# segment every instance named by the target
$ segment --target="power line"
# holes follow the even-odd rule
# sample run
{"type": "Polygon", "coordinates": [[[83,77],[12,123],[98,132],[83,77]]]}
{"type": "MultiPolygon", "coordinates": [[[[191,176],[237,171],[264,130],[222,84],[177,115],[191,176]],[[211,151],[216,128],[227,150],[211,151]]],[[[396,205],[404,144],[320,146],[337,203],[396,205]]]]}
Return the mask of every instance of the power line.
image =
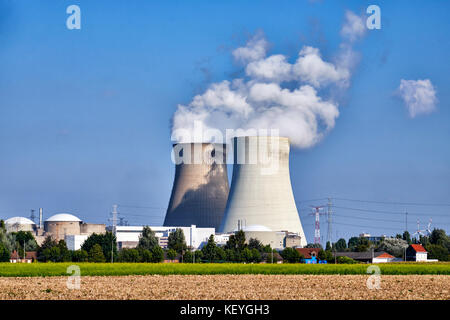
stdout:
{"type": "MultiPolygon", "coordinates": [[[[405,215],[405,212],[376,210],[371,209],[353,208],[349,207],[333,206],[336,208],[358,211],[374,213],[391,214],[405,215]]],[[[450,217],[450,214],[446,214],[426,213],[414,213],[408,212],[408,215],[412,215],[421,216],[425,215],[432,216],[441,216],[450,217]]]]}
{"type": "Polygon", "coordinates": [[[338,200],[349,201],[358,202],[371,203],[384,204],[399,205],[403,205],[422,206],[446,206],[450,207],[450,204],[431,203],[427,203],[399,202],[379,201],[363,200],[344,198],[336,198],[336,197],[332,199],[338,200]]]}

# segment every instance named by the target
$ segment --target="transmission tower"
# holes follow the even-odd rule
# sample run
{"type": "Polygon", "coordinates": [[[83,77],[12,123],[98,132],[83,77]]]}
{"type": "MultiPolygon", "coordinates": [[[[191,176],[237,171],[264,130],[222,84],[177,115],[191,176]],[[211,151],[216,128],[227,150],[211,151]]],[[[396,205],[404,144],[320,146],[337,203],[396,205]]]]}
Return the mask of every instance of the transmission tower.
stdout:
{"type": "Polygon", "coordinates": [[[320,209],[325,207],[327,206],[323,205],[321,206],[310,206],[316,211],[311,214],[315,216],[315,224],[314,243],[317,244],[321,244],[320,225],[320,215],[323,215],[327,213],[320,213],[320,209]]]}

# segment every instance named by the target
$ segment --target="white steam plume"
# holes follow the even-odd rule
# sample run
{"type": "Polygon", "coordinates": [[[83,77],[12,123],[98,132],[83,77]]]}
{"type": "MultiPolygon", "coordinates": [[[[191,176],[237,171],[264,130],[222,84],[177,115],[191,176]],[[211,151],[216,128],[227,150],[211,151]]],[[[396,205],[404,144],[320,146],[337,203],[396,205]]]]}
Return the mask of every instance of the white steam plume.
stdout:
{"type": "Polygon", "coordinates": [[[364,35],[366,29],[360,29],[364,24],[362,18],[347,10],[346,19],[341,31],[342,41],[340,48],[333,62],[324,61],[318,49],[306,45],[301,49],[295,62],[291,64],[285,55],[279,54],[267,56],[268,42],[260,32],[247,42],[245,47],[238,48],[232,52],[234,59],[245,66],[245,77],[214,83],[202,94],[196,95],[188,105],[179,105],[173,117],[172,130],[172,139],[179,142],[207,142],[193,140],[194,134],[186,135],[195,131],[195,124],[201,123],[203,130],[218,129],[225,135],[225,129],[262,130],[278,129],[280,135],[289,137],[293,146],[300,148],[308,148],[320,141],[327,132],[334,128],[336,119],[339,115],[338,104],[329,94],[332,87],[342,90],[349,86],[352,72],[358,58],[357,53],[352,50],[353,43],[364,35]]]}

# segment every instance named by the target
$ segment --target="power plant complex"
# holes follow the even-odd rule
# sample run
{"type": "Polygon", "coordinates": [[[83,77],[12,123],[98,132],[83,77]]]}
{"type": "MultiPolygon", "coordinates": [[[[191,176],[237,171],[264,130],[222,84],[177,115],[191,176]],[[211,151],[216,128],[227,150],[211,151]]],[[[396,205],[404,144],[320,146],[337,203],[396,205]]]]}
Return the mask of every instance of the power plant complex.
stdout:
{"type": "MultiPolygon", "coordinates": [[[[231,234],[243,230],[247,239],[256,238],[263,244],[280,250],[286,247],[304,247],[307,243],[295,202],[290,179],[289,164],[290,147],[288,138],[269,136],[244,136],[232,138],[232,148],[227,148],[227,144],[217,143],[178,143],[173,145],[173,160],[175,164],[175,175],[171,194],[163,226],[150,226],[156,233],[161,247],[166,247],[169,234],[179,228],[183,230],[188,244],[194,249],[200,248],[207,242],[210,235],[214,235],[217,244],[225,244],[231,234]],[[233,153],[233,173],[230,189],[227,171],[227,150],[233,153]]],[[[94,233],[104,233],[107,229],[104,224],[86,223],[74,215],[66,213],[59,213],[43,220],[43,209],[39,209],[39,223],[24,217],[14,217],[5,221],[8,231],[31,231],[40,245],[49,235],[56,240],[65,240],[70,250],[78,250],[88,236],[94,233]]],[[[115,233],[119,249],[136,247],[144,226],[117,225],[116,208],[113,212],[112,226],[109,230],[115,233]]]]}

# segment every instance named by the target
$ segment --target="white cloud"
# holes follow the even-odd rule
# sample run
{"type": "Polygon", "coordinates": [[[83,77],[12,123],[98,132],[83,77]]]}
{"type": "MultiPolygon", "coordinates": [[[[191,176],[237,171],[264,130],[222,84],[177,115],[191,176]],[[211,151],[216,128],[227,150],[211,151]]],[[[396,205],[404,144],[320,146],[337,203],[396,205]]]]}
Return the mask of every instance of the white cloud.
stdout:
{"type": "Polygon", "coordinates": [[[421,80],[407,80],[401,79],[399,88],[398,89],[399,93],[405,104],[408,110],[410,117],[413,118],[419,115],[423,114],[427,114],[432,112],[436,110],[437,99],[436,96],[436,91],[433,85],[429,79],[421,80]]]}
{"type": "Polygon", "coordinates": [[[346,19],[341,29],[341,36],[348,41],[353,42],[363,37],[367,30],[363,18],[357,15],[351,11],[347,10],[346,13],[346,19]]]}
{"type": "Polygon", "coordinates": [[[252,61],[259,60],[265,57],[268,47],[268,43],[265,38],[262,32],[259,32],[247,42],[246,46],[235,49],[232,54],[236,60],[245,64],[246,64],[252,61]]]}

